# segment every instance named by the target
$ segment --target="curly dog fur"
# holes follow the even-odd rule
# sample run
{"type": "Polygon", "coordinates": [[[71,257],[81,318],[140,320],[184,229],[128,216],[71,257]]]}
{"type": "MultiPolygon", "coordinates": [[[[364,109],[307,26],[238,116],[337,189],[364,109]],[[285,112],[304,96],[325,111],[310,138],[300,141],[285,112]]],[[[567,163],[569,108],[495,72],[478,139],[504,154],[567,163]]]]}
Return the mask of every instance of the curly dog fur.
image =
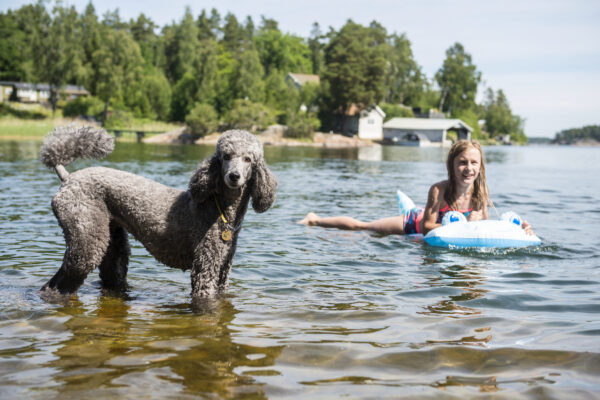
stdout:
{"type": "Polygon", "coordinates": [[[40,158],[45,165],[55,169],[62,182],[60,189],[52,200],[52,209],[63,231],[67,246],[62,265],[58,271],[42,288],[44,292],[66,294],[75,293],[88,274],[98,266],[103,287],[118,289],[125,288],[130,251],[128,231],[157,259],[168,266],[191,271],[192,296],[207,297],[226,290],[240,228],[250,200],[255,211],[261,213],[271,207],[276,197],[277,181],[264,162],[262,144],[253,134],[239,130],[226,131],[219,137],[214,155],[206,159],[192,175],[187,191],[178,190],[128,172],[102,167],[90,167],[69,174],[64,167],[77,158],[100,158],[110,153],[114,148],[113,138],[104,131],[93,128],[60,127],[46,137],[40,152],[40,158]]]}

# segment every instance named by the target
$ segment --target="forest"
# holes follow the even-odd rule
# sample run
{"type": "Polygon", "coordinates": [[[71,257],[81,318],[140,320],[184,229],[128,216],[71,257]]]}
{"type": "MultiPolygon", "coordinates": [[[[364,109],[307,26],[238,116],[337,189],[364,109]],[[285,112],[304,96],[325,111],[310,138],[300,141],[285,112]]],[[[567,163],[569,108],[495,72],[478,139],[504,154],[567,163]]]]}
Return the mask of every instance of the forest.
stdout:
{"type": "Polygon", "coordinates": [[[258,21],[229,13],[222,15],[215,9],[202,11],[196,16],[187,8],[181,19],[163,27],[158,26],[144,13],[128,21],[121,20],[118,9],[98,16],[91,1],[80,14],[75,7],[58,2],[50,4],[41,0],[0,14],[0,80],[49,84],[51,110],[67,116],[87,115],[95,117],[105,126],[124,126],[135,118],[186,123],[196,136],[232,127],[259,130],[273,123],[288,125],[288,136],[309,138],[315,130],[343,132],[346,128],[345,121],[351,109],[359,110],[378,105],[387,113],[386,119],[399,116],[413,116],[413,109],[441,111],[448,117],[461,119],[475,129],[473,137],[484,140],[509,133],[514,142],[525,142],[524,120],[513,113],[502,90],[488,88],[481,103],[477,103],[476,96],[482,82],[482,74],[463,45],[457,42],[447,49],[443,62],[433,77],[427,77],[413,55],[410,41],[405,33],[391,32],[374,20],[367,27],[349,20],[338,31],[330,27],[326,30],[314,22],[308,39],[284,31],[275,20],[264,16],[258,21]],[[60,95],[60,89],[68,84],[83,86],[92,94],[67,103],[60,95]],[[298,87],[285,78],[290,73],[319,75],[320,83],[298,87]]]}
{"type": "Polygon", "coordinates": [[[590,125],[579,128],[575,128],[563,130],[557,133],[554,138],[553,142],[559,144],[567,144],[590,143],[596,143],[600,142],[600,125],[590,125]]]}

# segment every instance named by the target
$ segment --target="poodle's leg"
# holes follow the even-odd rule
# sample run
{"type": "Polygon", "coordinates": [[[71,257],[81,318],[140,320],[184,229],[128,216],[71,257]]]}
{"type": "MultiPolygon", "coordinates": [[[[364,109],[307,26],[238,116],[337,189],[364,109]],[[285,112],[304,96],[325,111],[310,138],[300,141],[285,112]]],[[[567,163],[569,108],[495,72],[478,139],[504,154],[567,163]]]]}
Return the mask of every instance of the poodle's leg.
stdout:
{"type": "Polygon", "coordinates": [[[191,281],[192,291],[191,293],[193,297],[209,297],[217,295],[218,293],[227,289],[227,281],[232,264],[235,251],[235,247],[229,249],[225,248],[220,240],[209,241],[206,236],[196,251],[194,263],[191,272],[191,281]]]}
{"type": "Polygon", "coordinates": [[[42,291],[56,291],[62,294],[68,294],[76,292],[88,274],[95,268],[100,265],[108,247],[110,238],[109,223],[109,218],[107,213],[87,205],[84,209],[70,208],[68,213],[59,207],[55,208],[55,213],[63,230],[67,246],[62,265],[58,272],[42,287],[42,291]]]}
{"type": "Polygon", "coordinates": [[[204,254],[203,254],[198,257],[196,257],[191,272],[191,283],[192,289],[191,293],[193,297],[210,297],[216,295],[218,291],[218,260],[212,259],[204,254]]]}
{"type": "Polygon", "coordinates": [[[105,255],[99,267],[99,273],[102,283],[105,288],[120,290],[126,288],[126,278],[130,253],[130,248],[128,238],[128,234],[125,229],[114,222],[110,223],[110,241],[105,255]]]}

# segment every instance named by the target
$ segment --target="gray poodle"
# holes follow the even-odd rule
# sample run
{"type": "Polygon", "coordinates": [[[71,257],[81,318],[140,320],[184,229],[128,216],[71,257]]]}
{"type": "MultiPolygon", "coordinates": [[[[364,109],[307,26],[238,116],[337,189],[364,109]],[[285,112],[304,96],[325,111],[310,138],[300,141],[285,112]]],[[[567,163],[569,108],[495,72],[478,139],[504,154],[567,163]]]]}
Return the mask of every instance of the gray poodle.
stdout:
{"type": "Polygon", "coordinates": [[[90,167],[69,174],[64,167],[77,158],[100,158],[109,154],[114,148],[113,138],[104,131],[89,127],[58,127],[46,137],[40,152],[40,158],[45,165],[55,170],[63,183],[52,201],[52,209],[63,231],[66,242],[66,250],[61,268],[41,289],[46,293],[70,294],[76,292],[88,274],[97,266],[104,288],[119,289],[125,288],[130,250],[127,232],[131,233],[159,261],[171,267],[191,271],[192,297],[212,296],[226,289],[241,226],[251,198],[254,211],[261,213],[270,208],[276,197],[277,181],[264,162],[262,144],[255,136],[245,131],[231,130],[222,134],[217,143],[215,154],[205,160],[192,175],[187,191],[175,189],[134,174],[104,167],[90,167]]]}

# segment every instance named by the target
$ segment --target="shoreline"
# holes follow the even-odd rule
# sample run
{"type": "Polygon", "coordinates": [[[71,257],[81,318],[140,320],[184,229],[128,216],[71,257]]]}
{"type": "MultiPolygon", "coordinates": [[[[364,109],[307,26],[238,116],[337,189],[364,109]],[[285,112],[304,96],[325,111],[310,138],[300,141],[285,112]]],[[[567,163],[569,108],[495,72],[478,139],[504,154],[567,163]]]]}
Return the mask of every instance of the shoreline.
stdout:
{"type": "MultiPolygon", "coordinates": [[[[283,147],[341,148],[362,148],[380,146],[385,145],[379,141],[360,139],[356,136],[350,137],[335,133],[315,132],[312,139],[301,139],[285,138],[283,134],[285,127],[280,125],[274,125],[261,132],[255,134],[264,146],[283,147]]],[[[193,141],[183,126],[161,134],[156,134],[142,139],[142,143],[165,145],[179,145],[183,144],[206,145],[215,145],[221,133],[213,133],[193,141]]],[[[600,147],[600,141],[580,140],[572,143],[538,143],[512,144],[518,146],[564,146],[586,148],[600,147]]],[[[43,134],[29,133],[22,134],[12,133],[0,134],[0,141],[42,141],[51,130],[43,134]]],[[[117,142],[135,143],[137,140],[136,136],[115,138],[117,142]]],[[[480,140],[481,144],[485,146],[499,146],[497,142],[480,140]]]]}

